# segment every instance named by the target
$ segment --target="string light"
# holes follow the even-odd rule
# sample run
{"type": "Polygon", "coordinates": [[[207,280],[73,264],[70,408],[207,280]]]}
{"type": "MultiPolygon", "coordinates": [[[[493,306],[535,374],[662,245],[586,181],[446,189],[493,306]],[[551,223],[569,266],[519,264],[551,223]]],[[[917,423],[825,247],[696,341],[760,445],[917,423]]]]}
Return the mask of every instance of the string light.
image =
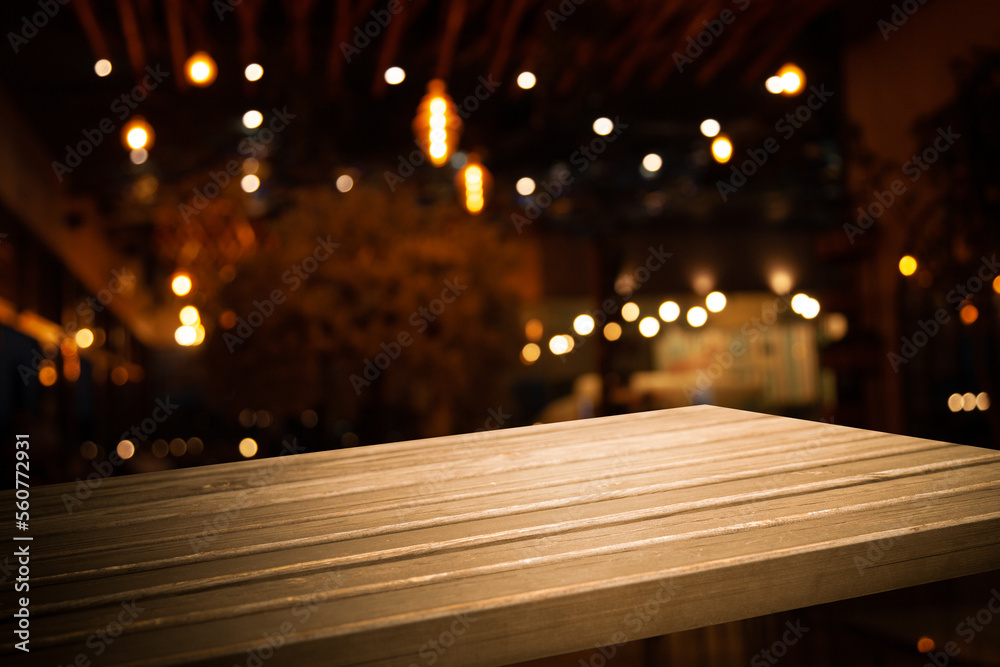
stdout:
{"type": "Polygon", "coordinates": [[[110,61],[106,59],[99,59],[95,64],[94,69],[97,76],[101,77],[105,77],[109,75],[112,70],[112,65],[110,61]]]}
{"type": "Polygon", "coordinates": [[[152,127],[140,116],[135,116],[123,127],[121,135],[123,144],[126,148],[132,150],[145,149],[147,150],[152,147],[155,137],[152,127]]]}
{"type": "Polygon", "coordinates": [[[516,80],[517,85],[522,89],[527,90],[533,88],[536,84],[536,77],[531,71],[524,71],[519,74],[516,80]]]}
{"type": "Polygon", "coordinates": [[[709,118],[704,120],[700,125],[700,132],[706,137],[711,138],[717,136],[721,130],[721,125],[717,120],[709,118]]]}
{"type": "Polygon", "coordinates": [[[718,135],[712,143],[711,148],[713,158],[720,163],[727,163],[732,156],[733,148],[731,141],[724,135],[718,135]]]}
{"type": "Polygon", "coordinates": [[[384,74],[385,81],[390,85],[397,85],[401,83],[405,80],[406,73],[402,68],[394,66],[387,69],[384,74]]]}
{"type": "Polygon", "coordinates": [[[478,157],[474,154],[470,154],[466,165],[456,174],[456,189],[462,197],[465,208],[470,214],[477,214],[481,212],[485,204],[485,198],[492,179],[487,169],[478,162],[478,157]]]}
{"type": "Polygon", "coordinates": [[[255,63],[250,63],[245,69],[244,74],[246,79],[251,82],[258,81],[263,75],[264,71],[262,65],[255,63]]]}
{"type": "Polygon", "coordinates": [[[445,82],[435,78],[428,85],[428,92],[422,99],[413,122],[413,130],[417,140],[434,166],[443,166],[457,145],[462,128],[462,122],[451,99],[446,93],[445,82]]]}
{"type": "Polygon", "coordinates": [[[190,293],[193,285],[192,281],[189,275],[183,272],[178,272],[172,277],[171,284],[171,291],[177,296],[183,297],[190,293]]]}

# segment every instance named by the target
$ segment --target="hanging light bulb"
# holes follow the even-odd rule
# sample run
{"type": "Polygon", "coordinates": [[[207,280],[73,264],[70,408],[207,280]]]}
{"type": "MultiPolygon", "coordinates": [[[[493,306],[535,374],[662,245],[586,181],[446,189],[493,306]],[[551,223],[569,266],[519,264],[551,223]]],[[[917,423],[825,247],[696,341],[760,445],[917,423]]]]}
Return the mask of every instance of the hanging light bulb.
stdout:
{"type": "Polygon", "coordinates": [[[452,100],[445,92],[445,82],[435,78],[428,85],[428,92],[422,99],[413,122],[413,130],[418,143],[435,166],[442,166],[447,162],[450,155],[456,150],[463,125],[452,100]]]}
{"type": "Polygon", "coordinates": [[[466,165],[456,174],[456,190],[468,212],[475,215],[481,212],[484,207],[486,195],[492,184],[492,177],[488,170],[480,164],[477,154],[469,153],[466,165]]]}

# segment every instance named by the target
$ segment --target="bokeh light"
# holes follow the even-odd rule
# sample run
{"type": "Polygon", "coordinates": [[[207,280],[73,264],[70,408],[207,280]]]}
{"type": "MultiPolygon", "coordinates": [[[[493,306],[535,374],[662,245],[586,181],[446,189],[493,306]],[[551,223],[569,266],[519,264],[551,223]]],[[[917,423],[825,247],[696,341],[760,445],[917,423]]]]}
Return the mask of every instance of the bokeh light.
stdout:
{"type": "Polygon", "coordinates": [[[260,180],[258,176],[254,174],[247,174],[242,177],[240,183],[241,189],[248,194],[257,191],[260,186],[260,180]]]}
{"type": "Polygon", "coordinates": [[[699,129],[704,136],[710,138],[715,137],[721,132],[721,125],[717,120],[709,118],[702,121],[699,129]]]}
{"type": "Polygon", "coordinates": [[[911,276],[917,271],[918,265],[917,260],[913,257],[909,255],[905,255],[900,259],[898,264],[900,273],[904,276],[911,276]]]}
{"type": "Polygon", "coordinates": [[[516,82],[519,87],[526,90],[533,88],[536,84],[537,80],[534,74],[529,71],[523,71],[517,76],[516,82]]]}
{"type": "Polygon", "coordinates": [[[611,322],[606,324],[603,330],[603,334],[606,340],[613,342],[618,340],[622,334],[622,328],[617,322],[611,322]]]}
{"type": "Polygon", "coordinates": [[[638,319],[640,312],[639,306],[633,302],[629,302],[624,304],[621,311],[622,317],[626,322],[633,322],[638,319]]]}
{"type": "Polygon", "coordinates": [[[726,136],[718,136],[713,142],[711,146],[712,155],[715,160],[720,163],[727,163],[732,156],[733,148],[731,141],[726,136]]]}
{"type": "Polygon", "coordinates": [[[522,177],[515,183],[515,188],[518,193],[523,196],[527,196],[531,194],[535,191],[536,184],[534,180],[528,177],[522,177]]]}
{"type": "Polygon", "coordinates": [[[686,318],[688,323],[695,328],[703,326],[707,322],[708,314],[706,310],[698,305],[688,310],[686,318]]]}
{"type": "Polygon", "coordinates": [[[238,446],[239,452],[244,458],[251,458],[257,454],[258,450],[257,442],[252,438],[247,437],[241,440],[238,446]]]}
{"type": "Polygon", "coordinates": [[[638,327],[641,335],[648,338],[655,336],[660,331],[660,325],[659,320],[653,317],[645,317],[640,322],[638,327]]]}
{"type": "Polygon", "coordinates": [[[263,76],[264,71],[262,66],[257,63],[252,63],[247,65],[244,71],[244,75],[247,80],[252,82],[257,81],[263,76]]]}
{"type": "Polygon", "coordinates": [[[524,364],[529,365],[534,363],[541,357],[541,348],[535,343],[528,343],[521,349],[521,359],[524,364]]]}
{"type": "Polygon", "coordinates": [[[404,70],[396,65],[387,69],[384,74],[384,80],[390,85],[397,85],[401,83],[405,80],[406,74],[404,70]]]}
{"type": "Polygon", "coordinates": [[[112,64],[109,60],[105,59],[100,59],[95,63],[94,68],[95,73],[100,77],[106,77],[111,73],[112,69],[112,64]]]}
{"type": "Polygon", "coordinates": [[[727,299],[723,293],[716,291],[707,295],[706,300],[706,305],[709,311],[716,313],[722,311],[725,307],[727,303],[727,299]]]}
{"type": "Polygon", "coordinates": [[[605,136],[611,133],[614,128],[614,123],[608,118],[602,117],[595,120],[592,126],[594,132],[601,136],[605,136]]]}
{"type": "Polygon", "coordinates": [[[129,440],[121,440],[116,447],[116,452],[119,457],[124,460],[130,459],[134,455],[136,450],[134,444],[129,440]]]}
{"type": "Polygon", "coordinates": [[[544,327],[541,321],[537,319],[530,319],[525,325],[525,337],[532,342],[537,342],[542,338],[544,331],[544,327]]]}
{"type": "Polygon", "coordinates": [[[642,161],[643,168],[652,173],[658,172],[662,168],[663,162],[662,157],[655,153],[645,155],[642,161]]]}
{"type": "Polygon", "coordinates": [[[354,186],[354,180],[350,175],[344,174],[337,178],[335,184],[338,191],[343,193],[349,192],[354,186]]]}
{"type": "Polygon", "coordinates": [[[188,274],[183,272],[179,272],[174,274],[171,280],[171,289],[174,294],[181,297],[185,296],[190,293],[193,286],[192,280],[188,274]]]}
{"type": "Polygon", "coordinates": [[[661,319],[665,322],[673,322],[677,320],[680,314],[681,310],[678,304],[673,301],[666,301],[660,305],[658,313],[661,319]]]}
{"type": "Polygon", "coordinates": [[[200,51],[195,53],[189,57],[185,64],[184,70],[188,81],[193,85],[200,87],[205,87],[211,85],[215,80],[217,73],[217,67],[215,62],[209,54],[200,51]]]}
{"type": "Polygon", "coordinates": [[[586,314],[581,314],[575,318],[573,325],[574,331],[581,336],[585,336],[589,334],[594,330],[595,322],[591,316],[586,314]]]}
{"type": "Polygon", "coordinates": [[[83,328],[76,332],[74,339],[79,348],[87,349],[94,343],[95,339],[94,333],[88,328],[83,328]]]}
{"type": "Polygon", "coordinates": [[[960,309],[960,318],[963,324],[970,325],[976,322],[979,316],[979,311],[973,304],[967,304],[960,309]]]}
{"type": "Polygon", "coordinates": [[[254,129],[260,126],[263,121],[263,116],[261,112],[254,109],[252,109],[247,111],[243,114],[242,121],[245,128],[250,129],[254,129]]]}

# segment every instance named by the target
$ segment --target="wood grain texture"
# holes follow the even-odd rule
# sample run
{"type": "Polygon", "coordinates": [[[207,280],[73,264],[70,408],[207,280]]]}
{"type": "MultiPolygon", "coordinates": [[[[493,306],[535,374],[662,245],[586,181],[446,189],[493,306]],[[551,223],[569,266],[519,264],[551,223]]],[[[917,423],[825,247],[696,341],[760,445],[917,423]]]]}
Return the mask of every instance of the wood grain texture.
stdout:
{"type": "MultiPolygon", "coordinates": [[[[75,493],[75,484],[32,489],[31,654],[13,650],[11,582],[5,585],[0,661],[14,656],[19,664],[70,665],[81,654],[94,665],[499,665],[699,627],[1000,568],[1000,452],[707,406],[662,411],[108,479],[69,514],[62,495],[75,493]]],[[[13,545],[10,525],[5,522],[5,542],[13,545]]]]}

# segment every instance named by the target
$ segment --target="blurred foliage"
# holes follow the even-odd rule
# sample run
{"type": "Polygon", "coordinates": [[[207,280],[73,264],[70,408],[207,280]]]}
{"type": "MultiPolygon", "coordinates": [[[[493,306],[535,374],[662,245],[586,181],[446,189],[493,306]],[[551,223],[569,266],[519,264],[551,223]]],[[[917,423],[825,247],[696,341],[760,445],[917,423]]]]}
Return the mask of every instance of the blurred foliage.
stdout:
{"type": "Polygon", "coordinates": [[[471,217],[443,192],[433,198],[408,182],[391,193],[381,181],[356,184],[349,193],[340,193],[327,186],[306,186],[268,194],[273,208],[266,217],[251,219],[240,200],[254,201],[235,192],[212,200],[185,225],[176,203],[163,205],[158,214],[158,248],[166,264],[189,268],[202,294],[210,295],[201,307],[209,334],[199,359],[212,390],[234,413],[243,407],[265,408],[280,416],[297,417],[306,408],[317,410],[326,425],[346,421],[364,443],[482,429],[489,409],[501,404],[505,368],[517,363],[519,298],[514,279],[518,260],[512,244],[486,216],[471,217]],[[365,366],[388,348],[395,358],[384,370],[365,366]],[[452,303],[434,302],[450,292],[448,283],[466,286],[452,303]],[[329,259],[314,262],[318,246],[340,244],[329,259]],[[241,323],[228,330],[219,320],[225,311],[233,311],[241,323]],[[285,301],[271,308],[265,304],[278,290],[285,301]],[[398,346],[401,334],[408,334],[412,343],[398,346]],[[261,322],[254,310],[268,314],[261,322]]]}

